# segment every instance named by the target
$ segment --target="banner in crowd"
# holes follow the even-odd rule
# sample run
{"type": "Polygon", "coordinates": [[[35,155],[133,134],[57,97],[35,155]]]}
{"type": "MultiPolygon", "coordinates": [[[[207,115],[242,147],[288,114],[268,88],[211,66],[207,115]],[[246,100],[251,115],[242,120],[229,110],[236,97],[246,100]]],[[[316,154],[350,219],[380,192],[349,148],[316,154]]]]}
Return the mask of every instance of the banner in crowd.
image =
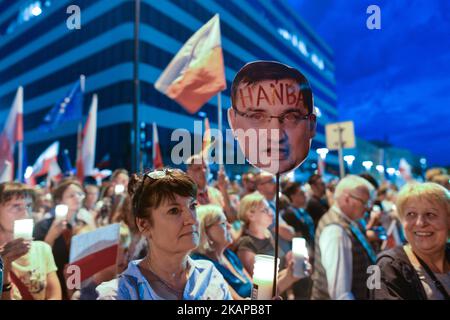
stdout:
{"type": "Polygon", "coordinates": [[[254,61],[247,64],[239,70],[233,81],[233,88],[232,105],[228,112],[229,124],[242,152],[249,163],[258,168],[272,174],[282,174],[294,170],[302,164],[308,155],[316,129],[316,117],[313,106],[313,96],[311,88],[307,79],[299,70],[276,61],[254,61]]]}
{"type": "Polygon", "coordinates": [[[80,268],[81,275],[81,282],[85,281],[97,273],[107,268],[116,264],[120,237],[120,224],[114,224],[99,228],[91,232],[77,235],[72,238],[69,263],[80,268]]]}

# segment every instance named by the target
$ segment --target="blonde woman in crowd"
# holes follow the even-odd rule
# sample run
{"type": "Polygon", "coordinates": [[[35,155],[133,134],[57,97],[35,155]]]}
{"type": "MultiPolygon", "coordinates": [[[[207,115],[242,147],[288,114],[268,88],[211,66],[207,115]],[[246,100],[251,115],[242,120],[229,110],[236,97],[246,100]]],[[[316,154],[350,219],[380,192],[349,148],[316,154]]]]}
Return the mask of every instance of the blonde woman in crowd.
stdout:
{"type": "Polygon", "coordinates": [[[448,242],[448,238],[450,227],[450,196],[448,190],[435,183],[407,184],[399,194],[397,200],[397,209],[404,229],[408,244],[381,253],[376,261],[381,270],[381,288],[372,290],[371,299],[406,300],[450,300],[450,252],[448,242]]]}

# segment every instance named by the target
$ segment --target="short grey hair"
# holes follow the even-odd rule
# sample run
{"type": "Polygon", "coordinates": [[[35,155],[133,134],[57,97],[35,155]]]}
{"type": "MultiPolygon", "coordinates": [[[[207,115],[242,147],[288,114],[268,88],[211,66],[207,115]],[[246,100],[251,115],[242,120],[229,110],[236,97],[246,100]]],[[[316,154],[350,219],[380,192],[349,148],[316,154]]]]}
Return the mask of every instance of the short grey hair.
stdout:
{"type": "Polygon", "coordinates": [[[354,175],[348,175],[341,179],[340,181],[337,185],[335,189],[334,198],[337,199],[343,194],[348,191],[354,190],[360,187],[365,187],[368,189],[370,196],[371,199],[373,199],[375,195],[375,189],[371,183],[365,179],[361,177],[354,175]]]}

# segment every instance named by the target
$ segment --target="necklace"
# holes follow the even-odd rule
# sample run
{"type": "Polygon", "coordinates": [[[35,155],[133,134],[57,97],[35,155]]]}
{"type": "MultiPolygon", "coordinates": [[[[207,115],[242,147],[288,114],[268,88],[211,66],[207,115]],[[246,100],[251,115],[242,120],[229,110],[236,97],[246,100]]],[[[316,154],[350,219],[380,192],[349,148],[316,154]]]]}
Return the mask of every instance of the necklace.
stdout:
{"type": "MultiPolygon", "coordinates": [[[[150,273],[155,277],[158,282],[159,282],[167,289],[173,294],[175,294],[178,299],[181,299],[183,295],[184,289],[177,289],[175,288],[159,276],[154,272],[150,265],[150,262],[147,258],[146,262],[147,268],[150,273]]],[[[175,277],[175,273],[174,273],[170,275],[173,277],[175,277]]]]}

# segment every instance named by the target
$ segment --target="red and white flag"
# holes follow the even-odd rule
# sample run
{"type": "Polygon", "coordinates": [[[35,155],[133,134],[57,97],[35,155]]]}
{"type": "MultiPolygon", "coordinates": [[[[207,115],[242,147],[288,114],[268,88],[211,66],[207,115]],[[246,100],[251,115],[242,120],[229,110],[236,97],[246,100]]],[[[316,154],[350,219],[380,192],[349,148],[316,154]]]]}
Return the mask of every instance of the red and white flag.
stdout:
{"type": "Polygon", "coordinates": [[[2,171],[0,171],[0,183],[6,182],[10,182],[13,173],[12,172],[12,167],[10,162],[6,160],[5,159],[2,171]]]}
{"type": "Polygon", "coordinates": [[[402,244],[402,243],[397,227],[397,220],[393,219],[387,231],[387,239],[383,242],[381,246],[381,250],[384,250],[391,249],[402,244]]]}
{"type": "Polygon", "coordinates": [[[221,44],[219,15],[217,13],[213,18],[200,28],[183,46],[163,72],[155,84],[155,88],[177,102],[192,114],[198,111],[210,98],[226,88],[226,82],[223,56],[221,44]]]}
{"type": "Polygon", "coordinates": [[[62,170],[58,164],[57,159],[56,159],[50,163],[50,165],[47,177],[48,180],[51,180],[57,183],[58,182],[62,180],[63,176],[62,170]]]}
{"type": "MultiPolygon", "coordinates": [[[[9,181],[13,181],[14,167],[14,149],[16,142],[23,142],[23,88],[19,86],[9,114],[4,127],[0,135],[0,172],[4,172],[7,168],[7,162],[9,162],[10,168],[8,169],[10,172],[10,177],[9,181]]],[[[19,165],[21,162],[19,158],[19,165]]]]}
{"type": "Polygon", "coordinates": [[[326,174],[325,173],[325,161],[319,154],[317,162],[318,169],[317,170],[317,174],[322,175],[326,174]]]}
{"type": "Polygon", "coordinates": [[[97,125],[97,108],[98,102],[97,95],[94,93],[88,116],[83,132],[81,139],[81,146],[79,141],[77,157],[77,176],[80,181],[82,181],[86,175],[87,176],[94,174],[95,158],[96,137],[97,125]]]}
{"type": "Polygon", "coordinates": [[[80,280],[83,282],[99,272],[116,264],[120,237],[120,225],[118,223],[103,227],[87,233],[83,233],[72,237],[69,262],[70,265],[78,266],[80,273],[80,280]]]}
{"type": "Polygon", "coordinates": [[[202,156],[207,162],[209,158],[209,152],[213,145],[214,145],[216,141],[215,139],[213,144],[211,136],[211,130],[209,120],[206,116],[204,122],[204,129],[202,145],[202,156]]]}
{"type": "Polygon", "coordinates": [[[403,158],[401,158],[399,164],[399,170],[402,177],[405,181],[409,181],[412,180],[411,167],[409,163],[403,158]]]}
{"type": "Polygon", "coordinates": [[[152,153],[153,165],[154,169],[158,169],[163,167],[164,166],[160,149],[157,127],[156,123],[153,123],[153,144],[152,153]]]}
{"type": "Polygon", "coordinates": [[[49,146],[38,158],[32,167],[32,172],[31,177],[35,177],[34,178],[42,176],[49,173],[52,162],[57,162],[57,157],[59,153],[59,143],[60,142],[56,141],[49,146]]]}

